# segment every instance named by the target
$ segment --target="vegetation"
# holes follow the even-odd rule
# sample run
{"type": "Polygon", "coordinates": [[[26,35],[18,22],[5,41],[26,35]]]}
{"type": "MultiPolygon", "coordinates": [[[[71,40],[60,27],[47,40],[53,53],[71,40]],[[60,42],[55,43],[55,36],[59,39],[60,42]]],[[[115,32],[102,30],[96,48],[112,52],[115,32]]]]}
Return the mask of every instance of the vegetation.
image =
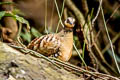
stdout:
{"type": "Polygon", "coordinates": [[[120,77],[120,27],[120,1],[118,0],[39,0],[41,1],[34,0],[36,1],[30,0],[17,0],[13,1],[11,0],[5,1],[7,0],[2,0],[0,3],[0,34],[0,38],[1,42],[14,43],[18,45],[14,46],[11,46],[25,53],[29,52],[29,51],[33,52],[30,54],[37,54],[37,53],[31,50],[25,48],[30,42],[32,40],[37,37],[39,37],[46,34],[53,33],[57,33],[64,27],[64,23],[63,22],[66,18],[70,16],[75,18],[76,20],[76,24],[74,28],[74,32],[73,55],[69,62],[67,63],[54,58],[49,58],[42,55],[36,55],[37,57],[41,57],[47,60],[52,63],[56,66],[58,67],[62,67],[70,72],[70,69],[76,76],[81,76],[81,75],[85,76],[84,79],[94,79],[92,80],[98,79],[95,77],[101,78],[102,76],[104,77],[100,80],[105,79],[106,79],[107,76],[107,79],[116,80],[120,77]],[[22,51],[19,47],[18,46],[22,47],[22,51]]]}

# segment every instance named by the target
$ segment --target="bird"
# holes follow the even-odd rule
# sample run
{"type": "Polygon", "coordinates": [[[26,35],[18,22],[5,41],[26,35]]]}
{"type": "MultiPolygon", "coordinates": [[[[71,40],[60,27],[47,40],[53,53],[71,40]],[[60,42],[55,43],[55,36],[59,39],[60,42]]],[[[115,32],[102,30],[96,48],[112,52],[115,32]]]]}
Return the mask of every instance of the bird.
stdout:
{"type": "Polygon", "coordinates": [[[45,55],[46,56],[53,56],[63,61],[67,61],[71,58],[72,54],[73,44],[73,29],[75,25],[75,19],[72,17],[68,17],[64,22],[64,27],[61,31],[57,33],[44,35],[40,37],[36,38],[29,43],[27,47],[29,49],[31,49],[40,53],[41,54],[45,55]]]}

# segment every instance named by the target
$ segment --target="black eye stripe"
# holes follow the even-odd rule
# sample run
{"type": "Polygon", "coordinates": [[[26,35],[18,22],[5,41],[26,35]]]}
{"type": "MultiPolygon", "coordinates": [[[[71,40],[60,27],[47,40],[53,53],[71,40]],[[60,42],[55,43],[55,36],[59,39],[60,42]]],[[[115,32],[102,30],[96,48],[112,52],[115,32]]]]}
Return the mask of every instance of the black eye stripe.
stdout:
{"type": "Polygon", "coordinates": [[[71,20],[67,19],[67,23],[70,23],[70,21],[71,20]]]}

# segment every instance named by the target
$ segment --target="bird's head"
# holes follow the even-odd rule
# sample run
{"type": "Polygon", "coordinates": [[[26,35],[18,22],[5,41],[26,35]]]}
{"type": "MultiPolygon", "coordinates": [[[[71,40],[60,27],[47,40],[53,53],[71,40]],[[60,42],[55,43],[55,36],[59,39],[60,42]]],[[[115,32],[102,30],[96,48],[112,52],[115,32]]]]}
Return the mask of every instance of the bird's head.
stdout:
{"type": "Polygon", "coordinates": [[[65,20],[64,24],[66,29],[67,28],[73,28],[75,25],[75,19],[71,17],[69,17],[65,20]]]}

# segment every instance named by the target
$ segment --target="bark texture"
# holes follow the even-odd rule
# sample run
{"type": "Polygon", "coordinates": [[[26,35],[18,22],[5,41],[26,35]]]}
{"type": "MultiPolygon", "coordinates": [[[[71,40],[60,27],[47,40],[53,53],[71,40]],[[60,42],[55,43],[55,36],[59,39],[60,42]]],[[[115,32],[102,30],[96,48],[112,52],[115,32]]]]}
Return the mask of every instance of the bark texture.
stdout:
{"type": "Polygon", "coordinates": [[[56,67],[47,61],[43,59],[39,58],[36,58],[32,56],[27,54],[28,55],[25,55],[18,51],[12,48],[1,42],[0,43],[0,80],[7,80],[5,79],[12,80],[83,80],[83,78],[81,78],[63,69],[60,69],[56,67]]]}

